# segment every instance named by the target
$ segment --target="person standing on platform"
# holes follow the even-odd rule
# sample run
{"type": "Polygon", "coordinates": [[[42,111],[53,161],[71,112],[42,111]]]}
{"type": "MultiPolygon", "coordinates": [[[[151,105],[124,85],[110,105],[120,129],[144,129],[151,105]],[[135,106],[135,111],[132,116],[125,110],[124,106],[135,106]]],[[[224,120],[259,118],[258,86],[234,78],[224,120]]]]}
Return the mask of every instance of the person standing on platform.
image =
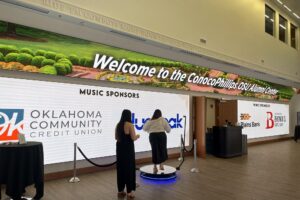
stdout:
{"type": "Polygon", "coordinates": [[[121,118],[119,122],[116,127],[115,135],[116,143],[116,147],[117,169],[117,176],[118,196],[125,196],[126,194],[124,191],[126,185],[127,195],[128,198],[134,198],[134,192],[136,188],[136,173],[135,154],[134,141],[138,139],[140,135],[135,133],[134,125],[131,122],[131,111],[126,109],[122,113],[121,118]]]}
{"type": "Polygon", "coordinates": [[[164,162],[168,159],[167,146],[167,137],[165,132],[170,132],[171,128],[167,120],[162,117],[162,112],[158,109],[156,109],[151,119],[147,121],[143,127],[143,130],[149,133],[150,133],[149,138],[152,150],[152,161],[154,165],[153,172],[157,174],[158,170],[157,165],[159,165],[160,170],[164,170],[163,162],[164,162]]]}

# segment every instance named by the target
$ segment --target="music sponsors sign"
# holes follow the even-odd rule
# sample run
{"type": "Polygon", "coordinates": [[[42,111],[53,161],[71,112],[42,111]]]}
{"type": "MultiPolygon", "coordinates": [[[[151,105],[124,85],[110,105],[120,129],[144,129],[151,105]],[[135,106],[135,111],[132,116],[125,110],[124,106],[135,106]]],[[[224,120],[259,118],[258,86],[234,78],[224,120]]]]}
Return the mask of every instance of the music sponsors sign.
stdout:
{"type": "Polygon", "coordinates": [[[283,104],[268,103],[262,102],[244,101],[238,100],[238,121],[243,127],[243,134],[247,134],[248,138],[256,138],[273,136],[278,135],[282,135],[289,134],[289,105],[283,104]]]}
{"type": "MultiPolygon", "coordinates": [[[[142,131],[143,124],[151,117],[155,109],[161,109],[164,117],[168,120],[172,130],[168,137],[168,148],[178,147],[180,143],[180,135],[184,132],[185,117],[186,115],[186,131],[187,133],[186,144],[188,144],[189,122],[189,96],[183,95],[110,88],[38,81],[6,78],[0,78],[1,83],[0,104],[0,142],[12,141],[17,139],[19,133],[24,133],[27,141],[38,141],[42,142],[44,146],[45,160],[46,164],[56,163],[70,161],[73,159],[73,145],[76,141],[89,158],[93,158],[115,155],[115,127],[120,118],[123,109],[130,109],[132,112],[132,120],[137,132],[141,134],[141,138],[135,143],[136,152],[149,151],[151,148],[149,143],[148,134],[142,131]]],[[[79,159],[83,159],[80,155],[79,159]]]]}

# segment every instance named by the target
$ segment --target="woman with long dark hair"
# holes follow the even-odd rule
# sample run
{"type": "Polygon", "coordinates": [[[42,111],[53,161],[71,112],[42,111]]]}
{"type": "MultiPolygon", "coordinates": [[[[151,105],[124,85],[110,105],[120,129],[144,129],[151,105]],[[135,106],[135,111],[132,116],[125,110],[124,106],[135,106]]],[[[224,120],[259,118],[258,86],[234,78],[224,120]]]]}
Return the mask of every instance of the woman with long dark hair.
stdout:
{"type": "Polygon", "coordinates": [[[116,127],[115,136],[116,141],[117,139],[116,146],[117,168],[117,178],[118,192],[118,196],[125,196],[126,194],[124,191],[126,185],[127,195],[128,198],[134,198],[133,192],[136,188],[136,171],[135,156],[134,141],[140,137],[135,131],[133,124],[131,122],[131,111],[125,109],[122,113],[121,118],[119,122],[116,127]]]}
{"type": "Polygon", "coordinates": [[[143,127],[143,130],[149,133],[150,133],[149,138],[152,150],[152,161],[154,165],[153,172],[156,173],[158,172],[157,164],[158,165],[160,166],[160,170],[164,170],[163,162],[164,162],[168,159],[167,146],[167,137],[165,132],[170,132],[171,128],[169,124],[166,119],[163,118],[162,115],[161,111],[158,109],[156,109],[151,119],[147,121],[143,127]]]}

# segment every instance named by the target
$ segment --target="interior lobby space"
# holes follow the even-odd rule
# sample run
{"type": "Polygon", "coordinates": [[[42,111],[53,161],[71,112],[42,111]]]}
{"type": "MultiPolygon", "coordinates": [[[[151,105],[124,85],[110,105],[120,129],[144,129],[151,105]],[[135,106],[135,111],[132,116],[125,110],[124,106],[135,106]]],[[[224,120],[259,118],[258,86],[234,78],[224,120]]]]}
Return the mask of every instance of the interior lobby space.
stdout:
{"type": "Polygon", "coordinates": [[[300,0],[126,0],[0,0],[0,200],[109,200],[114,199],[165,200],[300,200],[300,65],[300,0]]]}
{"type": "MultiPolygon", "coordinates": [[[[137,182],[140,186],[137,188],[136,199],[163,200],[180,200],[184,199],[189,200],[201,199],[206,200],[264,200],[266,199],[279,200],[285,199],[290,200],[298,200],[300,197],[299,185],[300,179],[300,174],[299,170],[300,162],[298,153],[300,150],[300,145],[294,141],[290,141],[277,142],[268,144],[252,146],[248,148],[248,155],[229,159],[220,159],[213,156],[209,156],[205,159],[198,159],[196,165],[199,169],[199,173],[191,173],[190,169],[195,167],[193,157],[187,157],[187,161],[178,174],[177,180],[173,180],[165,182],[158,182],[141,179],[137,170],[137,182]]],[[[78,176],[82,180],[78,183],[68,183],[69,179],[65,178],[57,180],[49,181],[45,183],[45,193],[47,194],[43,199],[47,200],[66,199],[81,199],[85,200],[92,199],[110,200],[115,199],[123,199],[117,197],[116,190],[116,170],[109,169],[104,171],[78,176]]],[[[29,187],[25,196],[31,196],[34,192],[34,187],[29,187]]],[[[169,165],[177,165],[178,161],[173,159],[165,163],[169,165]]]]}

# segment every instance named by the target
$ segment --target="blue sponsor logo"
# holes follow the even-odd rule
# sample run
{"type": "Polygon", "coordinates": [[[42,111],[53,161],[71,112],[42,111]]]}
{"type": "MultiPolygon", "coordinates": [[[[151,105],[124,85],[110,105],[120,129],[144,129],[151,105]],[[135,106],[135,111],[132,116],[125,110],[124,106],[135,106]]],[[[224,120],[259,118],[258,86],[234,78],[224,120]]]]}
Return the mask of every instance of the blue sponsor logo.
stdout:
{"type": "MultiPolygon", "coordinates": [[[[169,118],[165,118],[168,122],[171,128],[174,129],[183,128],[182,124],[183,120],[183,118],[178,114],[176,114],[176,117],[169,118]]],[[[138,118],[135,113],[132,113],[132,122],[136,129],[141,131],[144,125],[150,118],[138,118]]]]}

